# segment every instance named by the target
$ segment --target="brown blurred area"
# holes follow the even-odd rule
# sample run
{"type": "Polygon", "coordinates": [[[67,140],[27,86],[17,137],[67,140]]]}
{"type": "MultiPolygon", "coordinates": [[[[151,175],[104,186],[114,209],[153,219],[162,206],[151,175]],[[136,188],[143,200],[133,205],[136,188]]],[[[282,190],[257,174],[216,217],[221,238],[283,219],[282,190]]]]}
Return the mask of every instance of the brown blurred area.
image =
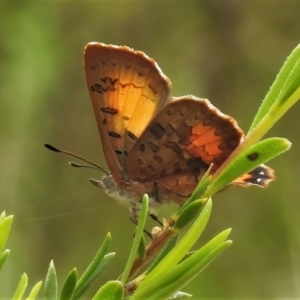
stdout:
{"type": "MultiPolygon", "coordinates": [[[[42,147],[45,142],[75,153],[106,167],[84,76],[83,65],[83,49],[88,42],[97,41],[109,44],[124,45],[143,51],[155,60],[173,83],[173,96],[191,94],[208,99],[223,112],[234,117],[246,132],[258,108],[285,59],[300,41],[300,2],[296,0],[260,0],[147,1],[66,1],[40,2],[2,1],[0,13],[0,130],[1,137],[0,156],[0,210],[16,216],[7,247],[13,251],[0,276],[0,298],[10,298],[23,271],[29,275],[29,288],[36,282],[44,279],[50,260],[54,260],[61,289],[66,274],[75,266],[81,275],[109,230],[114,240],[109,251],[118,252],[111,264],[87,294],[87,300],[102,283],[118,277],[123,270],[131,245],[134,228],[128,219],[128,211],[89,183],[87,178],[99,178],[102,173],[87,169],[75,169],[68,166],[69,158],[52,153],[42,147]]],[[[199,247],[223,229],[232,228],[233,245],[184,290],[199,299],[295,299],[300,297],[300,233],[300,198],[300,141],[299,137],[300,119],[300,107],[298,103],[269,131],[268,136],[286,137],[294,144],[290,151],[268,163],[276,172],[277,179],[268,189],[231,187],[214,196],[213,212],[205,233],[197,245],[199,247]]],[[[173,205],[160,211],[160,217],[168,217],[177,207],[173,205]]],[[[155,224],[149,220],[148,228],[155,224]]]]}

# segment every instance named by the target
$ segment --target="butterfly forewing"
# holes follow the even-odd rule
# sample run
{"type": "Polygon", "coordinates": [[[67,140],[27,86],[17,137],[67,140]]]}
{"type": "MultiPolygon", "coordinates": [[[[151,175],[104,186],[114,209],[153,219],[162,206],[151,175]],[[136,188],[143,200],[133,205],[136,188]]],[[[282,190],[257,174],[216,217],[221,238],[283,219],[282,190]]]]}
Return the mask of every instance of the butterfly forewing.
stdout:
{"type": "Polygon", "coordinates": [[[142,133],[156,111],[160,109],[168,98],[170,92],[171,84],[167,78],[161,71],[154,61],[141,52],[135,51],[127,47],[121,47],[96,43],[89,43],[85,49],[85,66],[86,78],[101,138],[104,153],[111,172],[114,176],[122,170],[127,169],[127,155],[132,146],[142,133]]]}

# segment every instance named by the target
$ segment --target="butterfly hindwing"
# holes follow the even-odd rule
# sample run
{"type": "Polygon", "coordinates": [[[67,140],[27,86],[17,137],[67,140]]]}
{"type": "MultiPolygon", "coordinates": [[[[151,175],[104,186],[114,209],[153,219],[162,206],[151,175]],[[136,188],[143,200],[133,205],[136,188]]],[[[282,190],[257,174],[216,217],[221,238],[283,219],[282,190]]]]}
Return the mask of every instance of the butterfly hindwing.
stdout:
{"type": "MultiPolygon", "coordinates": [[[[128,158],[130,178],[140,182],[156,181],[159,189],[166,194],[173,194],[171,198],[180,203],[190,195],[209,166],[213,163],[212,172],[216,171],[239,145],[244,138],[244,134],[234,119],[222,113],[207,100],[189,96],[174,98],[166,104],[164,108],[153,118],[130,152],[128,158]],[[182,199],[175,199],[181,195],[182,199]]],[[[231,183],[245,186],[254,185],[265,187],[275,178],[272,169],[264,165],[258,167],[237,179],[231,183]]]]}
{"type": "Polygon", "coordinates": [[[185,96],[180,98],[176,98],[166,104],[164,108],[153,118],[130,152],[128,157],[129,171],[130,177],[137,181],[148,181],[182,173],[199,174],[207,169],[210,164],[214,162],[214,169],[218,168],[239,144],[243,137],[243,133],[236,123],[229,117],[224,115],[217,109],[212,106],[207,100],[198,98],[191,96],[185,96]]]}

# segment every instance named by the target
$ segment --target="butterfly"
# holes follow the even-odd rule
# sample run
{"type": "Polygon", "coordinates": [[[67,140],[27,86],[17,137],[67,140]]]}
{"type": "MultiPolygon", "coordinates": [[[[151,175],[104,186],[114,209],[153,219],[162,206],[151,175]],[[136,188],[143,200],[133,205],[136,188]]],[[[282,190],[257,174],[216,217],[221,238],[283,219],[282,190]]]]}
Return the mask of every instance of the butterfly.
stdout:
{"type": "MultiPolygon", "coordinates": [[[[172,201],[181,205],[187,200],[210,165],[213,164],[211,172],[215,172],[243,140],[244,134],[234,119],[222,113],[207,100],[190,95],[179,97],[170,97],[171,82],[163,73],[155,61],[142,52],[134,50],[126,46],[117,46],[94,42],[87,44],[84,55],[86,80],[99,130],[103,150],[110,172],[103,176],[101,180],[90,181],[105,191],[108,195],[121,201],[129,203],[131,207],[137,207],[145,193],[149,195],[150,207],[157,207],[162,204],[172,201]]],[[[265,188],[274,178],[274,170],[262,164],[255,169],[232,182],[244,186],[257,185],[265,188]]]]}

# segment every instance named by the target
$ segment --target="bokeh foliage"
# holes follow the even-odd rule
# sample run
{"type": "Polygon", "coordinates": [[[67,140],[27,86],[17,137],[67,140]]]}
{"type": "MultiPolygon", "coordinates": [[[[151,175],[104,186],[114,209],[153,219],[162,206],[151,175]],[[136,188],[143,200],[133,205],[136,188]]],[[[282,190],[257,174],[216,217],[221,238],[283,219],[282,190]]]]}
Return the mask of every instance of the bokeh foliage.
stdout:
{"type": "MultiPolygon", "coordinates": [[[[22,273],[26,271],[30,279],[29,286],[44,278],[50,260],[54,258],[58,278],[64,278],[69,270],[75,266],[82,272],[107,232],[111,231],[113,237],[112,250],[118,249],[117,255],[102,282],[116,278],[123,269],[131,243],[133,227],[128,220],[127,210],[90,185],[86,178],[100,176],[99,172],[88,170],[78,170],[68,167],[66,159],[46,151],[41,144],[48,142],[81,155],[105,166],[97,131],[83,73],[83,49],[86,43],[93,41],[126,45],[145,52],[156,60],[173,84],[173,96],[192,94],[210,99],[220,110],[234,117],[246,132],[254,115],[285,58],[300,41],[300,2],[296,0],[208,1],[63,1],[59,2],[15,1],[2,1],[0,12],[0,110],[1,158],[0,209],[16,216],[8,246],[13,250],[6,267],[12,270],[1,290],[1,297],[11,295],[22,273]]],[[[233,246],[211,265],[186,291],[198,297],[251,298],[299,297],[300,261],[299,257],[300,239],[299,233],[300,187],[298,181],[300,174],[299,162],[300,142],[299,138],[300,108],[297,104],[271,131],[269,136],[287,137],[293,144],[292,150],[271,162],[270,166],[276,169],[277,180],[267,190],[257,189],[228,188],[214,197],[214,209],[202,244],[225,228],[232,227],[233,246]]],[[[175,210],[172,206],[160,212],[161,217],[168,217],[175,210]]]]}

